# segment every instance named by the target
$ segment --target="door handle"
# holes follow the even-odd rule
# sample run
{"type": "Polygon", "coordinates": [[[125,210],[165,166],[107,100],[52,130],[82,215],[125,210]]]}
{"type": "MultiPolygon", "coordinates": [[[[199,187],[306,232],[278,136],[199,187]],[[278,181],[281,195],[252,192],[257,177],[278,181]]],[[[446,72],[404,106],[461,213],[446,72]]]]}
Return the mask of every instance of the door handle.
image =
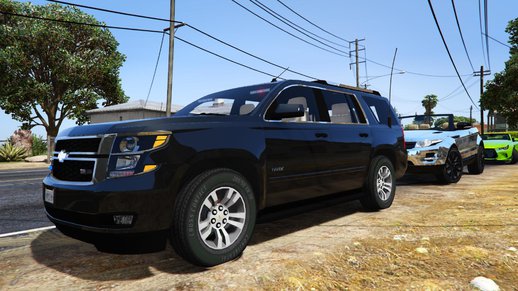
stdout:
{"type": "Polygon", "coordinates": [[[359,135],[360,137],[364,137],[364,138],[369,136],[369,134],[367,133],[360,133],[359,135]]]}
{"type": "Polygon", "coordinates": [[[315,133],[315,136],[318,138],[327,138],[328,136],[328,134],[326,133],[315,133]]]}
{"type": "Polygon", "coordinates": [[[452,138],[459,138],[461,136],[459,135],[456,135],[452,136],[452,138]]]}

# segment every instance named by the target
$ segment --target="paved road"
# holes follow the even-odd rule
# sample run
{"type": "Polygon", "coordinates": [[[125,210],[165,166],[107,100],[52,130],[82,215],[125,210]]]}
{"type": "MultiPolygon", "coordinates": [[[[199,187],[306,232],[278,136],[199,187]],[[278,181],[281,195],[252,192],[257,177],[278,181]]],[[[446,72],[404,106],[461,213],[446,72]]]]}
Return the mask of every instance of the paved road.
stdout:
{"type": "Polygon", "coordinates": [[[49,172],[47,169],[29,169],[23,170],[0,170],[0,234],[54,225],[47,219],[44,212],[41,193],[41,183],[43,179],[49,172]]]}

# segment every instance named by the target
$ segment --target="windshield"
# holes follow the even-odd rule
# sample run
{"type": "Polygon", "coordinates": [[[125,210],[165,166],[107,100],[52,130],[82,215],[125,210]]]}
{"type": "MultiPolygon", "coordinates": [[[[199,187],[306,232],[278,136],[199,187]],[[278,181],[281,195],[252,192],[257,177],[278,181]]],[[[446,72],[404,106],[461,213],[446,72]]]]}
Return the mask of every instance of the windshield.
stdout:
{"type": "Polygon", "coordinates": [[[483,136],[482,134],[482,139],[485,140],[510,140],[510,138],[508,134],[484,134],[483,136]]]}
{"type": "Polygon", "coordinates": [[[410,116],[399,117],[404,130],[427,130],[446,131],[451,129],[449,123],[451,115],[416,115],[410,116]]]}
{"type": "Polygon", "coordinates": [[[206,115],[225,116],[229,116],[233,115],[237,116],[250,115],[255,110],[257,106],[268,94],[275,84],[274,82],[270,84],[266,84],[237,88],[211,94],[201,98],[191,103],[175,114],[175,116],[201,116],[206,115]]]}

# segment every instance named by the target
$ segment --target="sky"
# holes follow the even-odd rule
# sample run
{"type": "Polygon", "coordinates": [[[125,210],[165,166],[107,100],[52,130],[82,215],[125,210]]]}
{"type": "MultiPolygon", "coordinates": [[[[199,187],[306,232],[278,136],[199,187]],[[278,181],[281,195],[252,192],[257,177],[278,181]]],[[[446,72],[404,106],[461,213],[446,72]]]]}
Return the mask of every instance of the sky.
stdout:
{"type": "MultiPolygon", "coordinates": [[[[441,39],[427,1],[403,0],[384,1],[380,0],[351,1],[347,0],[280,0],[298,13],[329,32],[347,40],[366,39],[359,43],[367,48],[359,54],[370,60],[360,65],[360,83],[368,83],[370,89],[376,90],[386,97],[389,93],[390,69],[374,63],[379,63],[390,67],[396,47],[395,72],[392,83],[392,103],[399,114],[424,113],[421,101],[425,95],[436,94],[440,100],[434,112],[468,116],[471,103],[458,78],[441,39]]],[[[176,21],[182,21],[253,54],[290,69],[334,83],[355,85],[355,74],[349,65],[352,59],[330,53],[314,47],[281,31],[251,14],[230,0],[175,0],[176,21]]],[[[173,104],[185,105],[207,94],[235,87],[270,82],[270,77],[239,66],[178,41],[174,43],[173,104]]],[[[131,100],[146,99],[158,55],[162,34],[111,30],[119,44],[119,51],[126,55],[126,60],[120,71],[123,91],[131,100]]],[[[474,77],[457,28],[451,2],[434,0],[432,4],[452,56],[471,96],[478,107],[480,93],[479,77],[474,77]]],[[[481,65],[488,69],[488,60],[484,58],[479,19],[479,0],[465,0],[454,2],[467,49],[475,70],[479,71],[481,65]]],[[[264,63],[225,46],[185,26],[177,30],[177,36],[231,59],[274,75],[281,74],[281,69],[264,63]]],[[[169,19],[170,1],[162,0],[145,1],[83,0],[74,3],[169,19]]],[[[506,44],[509,38],[504,29],[510,20],[518,17],[518,1],[514,0],[488,1],[488,35],[506,44]]],[[[108,25],[163,30],[169,23],[82,9],[108,25]]],[[[348,53],[350,44],[316,28],[288,10],[276,0],[258,0],[278,13],[311,32],[346,47],[337,47],[348,53]]],[[[167,53],[168,43],[166,37],[155,80],[149,100],[165,103],[167,86],[167,53]]],[[[484,79],[491,80],[494,73],[502,71],[509,56],[509,48],[489,39],[489,59],[492,73],[484,79]]],[[[9,137],[21,124],[0,110],[0,141],[9,137]]],[[[247,0],[234,0],[286,30],[311,42],[316,43],[278,21],[247,0]]],[[[282,78],[309,80],[286,71],[282,78]]],[[[33,133],[45,136],[44,127],[35,127],[33,133]]],[[[62,124],[62,129],[76,125],[70,119],[62,124]]],[[[481,112],[473,105],[473,116],[478,120],[481,112]]],[[[39,0],[30,2],[44,6],[50,2],[39,0]]]]}

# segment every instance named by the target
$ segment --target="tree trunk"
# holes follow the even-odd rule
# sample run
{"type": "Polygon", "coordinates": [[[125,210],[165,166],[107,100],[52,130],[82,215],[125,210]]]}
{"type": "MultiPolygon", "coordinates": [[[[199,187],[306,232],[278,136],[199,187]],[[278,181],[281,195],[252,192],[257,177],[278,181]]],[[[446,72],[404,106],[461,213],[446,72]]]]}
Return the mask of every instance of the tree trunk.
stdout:
{"type": "Polygon", "coordinates": [[[54,140],[58,133],[58,128],[54,126],[48,126],[50,127],[46,127],[47,135],[47,162],[50,163],[51,161],[51,157],[53,156],[54,146],[54,140]]]}

